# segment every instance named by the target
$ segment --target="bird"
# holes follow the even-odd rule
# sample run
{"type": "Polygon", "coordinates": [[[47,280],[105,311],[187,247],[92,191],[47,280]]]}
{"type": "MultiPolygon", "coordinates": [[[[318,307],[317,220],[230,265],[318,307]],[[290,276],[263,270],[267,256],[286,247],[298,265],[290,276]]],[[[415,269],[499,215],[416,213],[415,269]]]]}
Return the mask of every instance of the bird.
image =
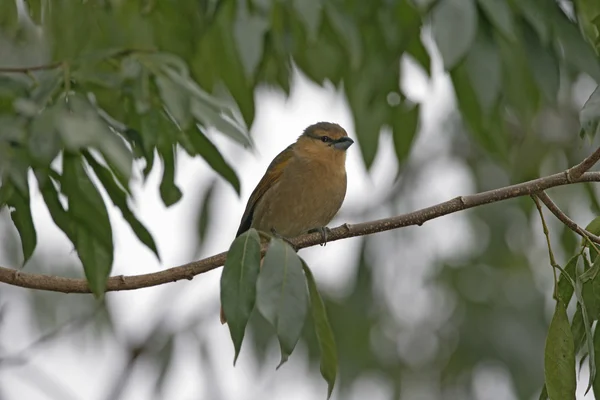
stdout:
{"type": "MultiPolygon", "coordinates": [[[[307,127],[294,143],[290,145],[278,154],[269,165],[264,175],[251,194],[241,219],[236,238],[251,228],[261,232],[285,239],[289,239],[305,233],[317,231],[322,233],[325,243],[327,238],[327,225],[338,212],[345,198],[347,186],[347,178],[345,164],[347,150],[354,142],[340,125],[332,122],[319,122],[307,127]]],[[[221,307],[220,315],[222,324],[227,321],[221,307]]]]}

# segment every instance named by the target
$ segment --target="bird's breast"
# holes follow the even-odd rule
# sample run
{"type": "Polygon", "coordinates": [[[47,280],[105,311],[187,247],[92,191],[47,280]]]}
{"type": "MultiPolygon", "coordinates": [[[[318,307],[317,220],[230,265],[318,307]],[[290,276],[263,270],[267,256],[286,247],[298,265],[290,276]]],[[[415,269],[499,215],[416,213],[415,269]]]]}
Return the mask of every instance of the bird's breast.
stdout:
{"type": "Polygon", "coordinates": [[[283,236],[292,237],[302,234],[311,229],[326,226],[335,215],[341,206],[345,196],[347,183],[346,178],[345,168],[332,168],[320,163],[295,162],[290,164],[282,174],[281,178],[267,191],[257,204],[254,215],[252,226],[257,229],[268,232],[273,229],[283,236]]]}

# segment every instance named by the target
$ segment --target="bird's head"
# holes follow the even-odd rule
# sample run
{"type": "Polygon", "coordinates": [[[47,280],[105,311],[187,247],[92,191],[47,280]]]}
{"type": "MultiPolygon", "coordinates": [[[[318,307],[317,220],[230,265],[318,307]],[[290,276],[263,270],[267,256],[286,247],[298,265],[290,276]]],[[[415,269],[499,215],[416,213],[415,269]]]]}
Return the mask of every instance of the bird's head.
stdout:
{"type": "Polygon", "coordinates": [[[338,124],[326,122],[320,122],[307,127],[304,131],[302,135],[298,138],[297,145],[298,150],[305,154],[323,159],[333,158],[345,160],[345,152],[354,142],[347,134],[345,130],[338,124]]]}

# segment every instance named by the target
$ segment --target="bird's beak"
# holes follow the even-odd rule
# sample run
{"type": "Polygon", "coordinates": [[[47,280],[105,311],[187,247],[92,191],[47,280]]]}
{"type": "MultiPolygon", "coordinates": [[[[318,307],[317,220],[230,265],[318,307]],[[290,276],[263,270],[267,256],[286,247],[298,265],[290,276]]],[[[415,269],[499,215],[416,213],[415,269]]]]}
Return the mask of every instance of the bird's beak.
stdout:
{"type": "Polygon", "coordinates": [[[334,147],[339,150],[347,150],[354,142],[351,138],[344,136],[337,140],[333,143],[333,147],[334,147]]]}

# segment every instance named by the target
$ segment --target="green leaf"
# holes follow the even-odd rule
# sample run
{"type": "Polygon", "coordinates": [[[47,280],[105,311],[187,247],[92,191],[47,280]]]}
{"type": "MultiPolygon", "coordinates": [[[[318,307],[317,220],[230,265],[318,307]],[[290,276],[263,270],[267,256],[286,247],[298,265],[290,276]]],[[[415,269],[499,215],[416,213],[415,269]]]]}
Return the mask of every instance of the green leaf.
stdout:
{"type": "Polygon", "coordinates": [[[562,400],[575,399],[576,383],[576,370],[573,338],[569,324],[565,305],[561,300],[557,301],[555,312],[550,325],[546,341],[544,365],[545,379],[548,394],[550,400],[562,400]]]}
{"type": "Polygon", "coordinates": [[[520,9],[522,14],[529,23],[536,31],[541,41],[544,45],[549,43],[551,27],[550,26],[551,13],[550,11],[554,5],[550,4],[540,4],[539,0],[520,0],[513,3],[520,9]]]}
{"type": "Polygon", "coordinates": [[[39,116],[32,121],[29,127],[29,137],[28,144],[29,152],[34,159],[46,167],[57,157],[61,149],[62,144],[54,122],[56,114],[52,109],[45,109],[39,116]]]}
{"type": "Polygon", "coordinates": [[[479,29],[475,40],[465,59],[465,65],[474,91],[483,112],[488,116],[497,100],[501,87],[502,66],[498,50],[493,40],[483,29],[479,29]]]}
{"type": "Polygon", "coordinates": [[[155,76],[155,81],[162,99],[168,110],[180,127],[180,128],[184,130],[189,128],[192,122],[192,118],[190,110],[190,98],[189,93],[174,84],[171,80],[164,76],[155,76]]]}
{"type": "Polygon", "coordinates": [[[233,35],[244,70],[247,79],[253,79],[257,67],[263,56],[264,37],[269,27],[267,20],[261,14],[251,14],[248,10],[245,2],[238,2],[238,7],[236,19],[234,24],[233,35]]]}
{"type": "Polygon", "coordinates": [[[555,104],[559,88],[560,79],[559,62],[553,50],[542,45],[538,37],[532,29],[527,25],[523,23],[523,37],[527,58],[533,77],[541,91],[548,101],[555,104]]]}
{"type": "Polygon", "coordinates": [[[198,100],[192,100],[191,110],[193,115],[204,127],[213,127],[219,131],[222,134],[247,147],[251,146],[252,142],[239,125],[234,120],[226,120],[223,115],[221,115],[205,103],[198,100]]]}
{"type": "Polygon", "coordinates": [[[20,192],[16,190],[11,190],[11,195],[6,201],[7,205],[13,208],[10,213],[11,218],[20,235],[23,253],[23,265],[25,265],[32,255],[35,249],[37,242],[37,236],[31,213],[30,203],[30,199],[29,195],[25,196],[20,192]]]}
{"type": "Polygon", "coordinates": [[[201,206],[198,217],[198,233],[200,244],[204,243],[209,226],[211,221],[212,215],[209,208],[211,200],[215,192],[214,190],[216,186],[216,179],[210,183],[209,187],[205,191],[200,202],[201,206]]]}
{"type": "Polygon", "coordinates": [[[152,236],[145,226],[138,220],[127,204],[127,192],[119,186],[115,180],[113,175],[110,170],[101,165],[91,154],[86,153],[85,158],[91,167],[106,191],[114,205],[118,207],[121,212],[123,217],[128,223],[133,231],[140,241],[148,247],[156,256],[160,261],[160,257],[156,245],[152,236]]]}
{"type": "Polygon", "coordinates": [[[512,40],[516,39],[514,17],[509,3],[504,0],[478,0],[478,2],[487,17],[503,35],[512,40]]]}
{"type": "Polygon", "coordinates": [[[204,159],[208,163],[212,169],[218,173],[232,185],[238,195],[240,195],[240,182],[235,172],[225,160],[215,145],[206,137],[202,131],[198,129],[195,129],[189,132],[188,136],[193,144],[195,149],[204,159]]]}
{"type": "Polygon", "coordinates": [[[580,32],[577,25],[570,21],[563,13],[559,13],[559,16],[553,19],[553,27],[555,31],[555,41],[558,48],[557,52],[562,55],[566,63],[580,71],[589,74],[596,82],[600,82],[600,61],[598,56],[590,45],[585,41],[580,32]]]}
{"type": "Polygon", "coordinates": [[[315,331],[321,354],[321,361],[320,370],[323,377],[328,384],[328,399],[330,398],[335,384],[338,366],[338,362],[337,351],[333,332],[329,323],[324,303],[320,295],[313,275],[307,264],[302,260],[303,269],[306,277],[310,299],[311,311],[315,327],[315,331]]]}
{"type": "Polygon", "coordinates": [[[72,239],[83,266],[91,290],[97,297],[101,297],[105,290],[106,282],[111,270],[113,258],[113,246],[111,225],[105,205],[101,196],[94,184],[90,179],[84,168],[81,157],[63,154],[63,173],[61,181],[61,190],[68,198],[68,216],[73,222],[72,239]]]}
{"type": "Polygon", "coordinates": [[[469,50],[475,39],[477,28],[477,11],[473,0],[440,0],[432,11],[433,36],[443,59],[445,69],[450,70],[462,60],[469,50]]]}
{"type": "Polygon", "coordinates": [[[182,192],[175,183],[175,150],[174,146],[170,145],[164,148],[159,148],[159,153],[163,163],[163,174],[159,190],[164,203],[168,207],[174,204],[180,200],[182,196],[182,192]]]}
{"type": "Polygon", "coordinates": [[[571,330],[573,335],[575,347],[575,354],[577,355],[583,346],[586,342],[586,328],[584,324],[582,309],[580,303],[577,303],[576,311],[573,317],[571,324],[571,330]]]}
{"type": "Polygon", "coordinates": [[[287,361],[299,338],[305,321],[308,305],[308,299],[306,281],[302,269],[302,263],[292,247],[281,239],[272,238],[268,250],[265,256],[263,266],[258,278],[256,305],[258,310],[275,329],[281,348],[281,361],[277,368],[287,361]]]}
{"type": "Polygon", "coordinates": [[[261,253],[261,244],[258,232],[254,229],[250,229],[235,239],[229,249],[220,282],[221,292],[221,303],[235,349],[234,366],[239,355],[247,324],[256,301],[257,281],[260,269],[261,253]]]}
{"type": "Polygon", "coordinates": [[[60,115],[55,118],[56,127],[61,135],[62,140],[67,150],[76,151],[92,147],[100,150],[108,162],[114,165],[127,182],[131,175],[133,157],[121,138],[112,131],[105,122],[101,120],[94,109],[85,98],[79,95],[69,96],[60,115]]]}
{"type": "MultiPolygon", "coordinates": [[[[596,359],[600,359],[600,330],[597,324],[594,333],[593,340],[594,354],[596,359]]],[[[592,384],[594,396],[596,398],[600,398],[600,375],[596,374],[592,384]]]]}
{"type": "Polygon", "coordinates": [[[396,109],[392,111],[393,133],[394,146],[397,158],[399,162],[404,161],[408,156],[415,138],[417,136],[420,111],[420,105],[416,105],[410,109],[396,109]]]}
{"type": "Polygon", "coordinates": [[[574,288],[571,282],[574,282],[576,278],[576,271],[580,256],[576,255],[571,258],[568,262],[564,269],[564,270],[568,275],[568,277],[561,272],[558,282],[558,291],[557,289],[558,296],[565,304],[569,304],[574,291],[574,288]]]}
{"type": "Polygon", "coordinates": [[[598,85],[584,105],[579,114],[579,118],[582,131],[583,134],[587,134],[592,140],[597,133],[598,133],[600,124],[600,85],[598,85]]]}

